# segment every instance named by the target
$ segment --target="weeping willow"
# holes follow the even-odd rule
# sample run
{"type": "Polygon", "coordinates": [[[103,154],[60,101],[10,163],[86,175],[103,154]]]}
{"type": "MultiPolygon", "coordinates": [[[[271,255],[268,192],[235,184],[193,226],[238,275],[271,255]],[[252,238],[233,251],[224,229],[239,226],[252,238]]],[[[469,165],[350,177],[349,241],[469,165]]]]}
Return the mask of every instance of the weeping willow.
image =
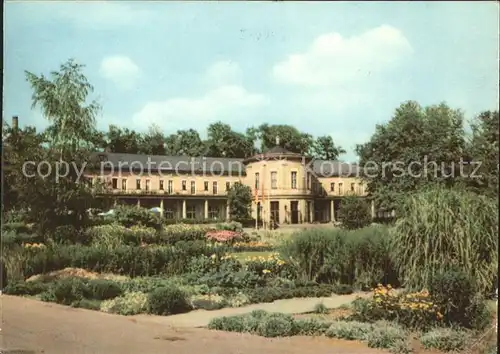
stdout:
{"type": "Polygon", "coordinates": [[[401,277],[407,287],[414,289],[427,287],[433,274],[458,266],[474,278],[478,287],[478,291],[485,292],[491,289],[498,273],[498,206],[496,200],[461,190],[438,188],[433,188],[408,197],[403,205],[401,217],[393,227],[391,240],[394,260],[398,268],[401,277]]]}

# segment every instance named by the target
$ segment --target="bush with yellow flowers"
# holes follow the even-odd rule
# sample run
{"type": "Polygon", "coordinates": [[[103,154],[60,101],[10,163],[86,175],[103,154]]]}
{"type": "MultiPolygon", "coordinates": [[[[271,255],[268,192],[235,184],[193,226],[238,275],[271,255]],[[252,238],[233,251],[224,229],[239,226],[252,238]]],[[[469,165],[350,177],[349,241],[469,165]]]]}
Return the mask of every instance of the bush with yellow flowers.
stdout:
{"type": "Polygon", "coordinates": [[[291,270],[290,265],[285,262],[279,255],[279,253],[272,253],[266,256],[253,256],[245,258],[246,269],[251,272],[255,273],[259,275],[265,275],[269,277],[277,277],[277,276],[286,278],[291,276],[291,270]]]}
{"type": "Polygon", "coordinates": [[[237,242],[232,245],[233,251],[236,252],[261,252],[270,251],[273,249],[273,245],[267,242],[257,241],[250,241],[248,242],[237,242]]]}
{"type": "Polygon", "coordinates": [[[397,293],[390,285],[386,286],[379,284],[373,291],[373,296],[370,300],[360,301],[355,305],[356,314],[353,316],[360,320],[372,322],[379,320],[384,320],[395,321],[406,327],[420,329],[425,329],[435,326],[441,322],[443,317],[438,305],[434,303],[431,296],[427,290],[409,293],[397,293]]]}

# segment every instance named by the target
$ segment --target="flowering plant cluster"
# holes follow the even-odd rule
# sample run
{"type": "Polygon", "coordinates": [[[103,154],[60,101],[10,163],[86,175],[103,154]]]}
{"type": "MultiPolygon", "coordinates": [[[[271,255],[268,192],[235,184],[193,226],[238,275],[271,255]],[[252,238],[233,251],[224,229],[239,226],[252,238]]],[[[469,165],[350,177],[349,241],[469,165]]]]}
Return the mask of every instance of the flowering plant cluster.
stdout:
{"type": "Polygon", "coordinates": [[[274,247],[269,243],[260,241],[252,241],[248,242],[237,242],[233,244],[233,247],[234,251],[238,252],[255,251],[265,251],[270,250],[274,247]]]}
{"type": "Polygon", "coordinates": [[[242,234],[239,232],[227,230],[213,230],[215,231],[210,231],[205,234],[206,240],[214,242],[231,243],[242,237],[242,234]]]}
{"type": "Polygon", "coordinates": [[[26,248],[37,248],[42,249],[46,247],[46,245],[42,243],[26,243],[22,245],[26,248]]]}
{"type": "Polygon", "coordinates": [[[271,274],[277,276],[281,274],[286,263],[285,261],[280,258],[279,253],[272,253],[265,257],[263,256],[259,256],[247,257],[245,260],[247,270],[252,271],[258,274],[271,274]]]}
{"type": "Polygon", "coordinates": [[[432,326],[443,319],[443,315],[440,311],[439,306],[434,303],[431,296],[427,290],[405,294],[398,294],[390,285],[384,286],[380,284],[373,290],[372,304],[386,320],[395,320],[410,327],[417,328],[423,328],[432,326]]]}

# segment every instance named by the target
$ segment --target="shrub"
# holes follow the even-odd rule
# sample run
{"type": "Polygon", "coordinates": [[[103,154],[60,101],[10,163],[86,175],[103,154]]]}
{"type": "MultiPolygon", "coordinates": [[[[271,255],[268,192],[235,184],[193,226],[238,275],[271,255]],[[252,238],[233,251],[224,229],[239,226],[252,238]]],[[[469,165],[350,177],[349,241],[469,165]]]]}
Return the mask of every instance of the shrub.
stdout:
{"type": "Polygon", "coordinates": [[[313,336],[322,335],[327,331],[331,324],[329,322],[321,321],[315,318],[307,318],[309,319],[294,320],[294,332],[298,335],[313,336]]]}
{"type": "Polygon", "coordinates": [[[436,274],[430,281],[430,290],[434,300],[442,310],[444,317],[444,321],[450,324],[458,325],[466,328],[483,329],[490,323],[492,316],[484,300],[480,295],[475,293],[477,288],[475,282],[470,275],[459,269],[454,269],[436,274]]]}
{"type": "Polygon", "coordinates": [[[226,317],[221,317],[212,319],[209,323],[208,326],[209,329],[216,330],[232,332],[246,332],[245,321],[246,316],[228,316],[226,317]]]}
{"type": "Polygon", "coordinates": [[[169,315],[182,313],[190,311],[192,309],[188,302],[186,298],[186,294],[181,290],[175,287],[162,287],[154,290],[150,293],[148,298],[149,312],[153,314],[162,315],[169,315]]]}
{"type": "Polygon", "coordinates": [[[78,300],[72,303],[71,306],[73,307],[99,311],[101,306],[101,301],[97,300],[83,299],[82,300],[78,300]]]}
{"type": "Polygon", "coordinates": [[[193,295],[190,300],[191,306],[194,309],[215,310],[220,309],[226,307],[227,303],[225,298],[216,294],[211,295],[193,295]]]}
{"type": "Polygon", "coordinates": [[[342,222],[342,227],[352,230],[353,229],[357,229],[365,227],[371,224],[372,221],[370,207],[367,201],[363,198],[358,197],[354,196],[346,196],[342,201],[340,205],[339,212],[339,217],[342,222]]]}
{"type": "Polygon", "coordinates": [[[141,292],[127,292],[123,295],[115,298],[111,300],[107,300],[102,302],[100,307],[101,311],[111,313],[123,315],[134,315],[147,312],[147,308],[148,296],[141,292]]]}
{"type": "Polygon", "coordinates": [[[58,281],[53,285],[52,290],[54,297],[55,301],[60,304],[67,305],[71,305],[74,301],[79,301],[85,298],[89,298],[91,295],[90,289],[84,280],[80,278],[66,278],[58,281]]]}
{"type": "Polygon", "coordinates": [[[329,312],[329,309],[323,303],[319,303],[315,305],[314,309],[314,313],[321,314],[325,314],[329,312]]]}
{"type": "Polygon", "coordinates": [[[115,212],[113,218],[120,224],[126,227],[129,227],[141,225],[145,227],[150,227],[159,230],[162,224],[162,220],[157,214],[151,213],[148,209],[144,208],[139,208],[132,206],[117,206],[114,210],[115,212]]]}
{"type": "Polygon", "coordinates": [[[433,275],[451,269],[458,264],[470,276],[476,280],[476,289],[484,294],[490,289],[497,275],[498,253],[498,204],[495,200],[466,191],[436,187],[412,195],[405,200],[401,209],[398,213],[401,217],[396,223],[392,230],[393,239],[391,249],[400,273],[404,277],[406,287],[414,289],[429,288],[429,284],[433,275]]]}
{"type": "Polygon", "coordinates": [[[29,282],[21,281],[11,282],[3,289],[3,293],[10,295],[16,295],[21,296],[25,295],[32,296],[40,294],[43,292],[48,290],[48,285],[40,282],[33,281],[29,282]]]}
{"type": "Polygon", "coordinates": [[[257,334],[264,337],[286,337],[290,336],[294,334],[294,321],[292,316],[278,313],[272,313],[262,319],[257,328],[257,334]]]}
{"type": "Polygon", "coordinates": [[[230,244],[242,238],[242,234],[243,233],[229,230],[213,230],[215,231],[210,231],[206,233],[205,238],[206,236],[207,241],[228,243],[230,244]]]}
{"type": "Polygon", "coordinates": [[[334,338],[350,340],[358,340],[362,341],[367,340],[370,333],[373,329],[373,325],[366,323],[354,321],[334,321],[325,333],[327,337],[334,338]]]}
{"type": "Polygon", "coordinates": [[[398,345],[406,340],[408,335],[402,328],[388,324],[383,322],[379,322],[374,325],[372,331],[368,334],[367,339],[367,343],[369,347],[374,348],[384,348],[388,349],[393,347],[397,344],[398,345]]]}
{"type": "Polygon", "coordinates": [[[176,224],[174,225],[169,225],[164,227],[160,235],[161,240],[167,243],[173,244],[180,241],[194,241],[205,240],[205,235],[211,228],[206,226],[200,225],[196,225],[176,224]]]}
{"type": "Polygon", "coordinates": [[[51,234],[50,237],[52,240],[58,243],[69,243],[67,244],[81,243],[85,242],[85,234],[81,230],[77,230],[73,225],[60,225],[62,226],[57,226],[51,234]]]}
{"type": "Polygon", "coordinates": [[[106,300],[114,298],[122,295],[123,291],[119,284],[115,282],[110,280],[100,279],[96,279],[89,282],[89,287],[92,294],[92,298],[98,300],[106,300]]]}
{"type": "Polygon", "coordinates": [[[423,335],[420,339],[421,343],[425,349],[436,349],[442,351],[461,351],[465,349],[466,345],[471,339],[470,335],[466,332],[462,330],[458,330],[451,328],[440,328],[428,332],[423,335]]]}

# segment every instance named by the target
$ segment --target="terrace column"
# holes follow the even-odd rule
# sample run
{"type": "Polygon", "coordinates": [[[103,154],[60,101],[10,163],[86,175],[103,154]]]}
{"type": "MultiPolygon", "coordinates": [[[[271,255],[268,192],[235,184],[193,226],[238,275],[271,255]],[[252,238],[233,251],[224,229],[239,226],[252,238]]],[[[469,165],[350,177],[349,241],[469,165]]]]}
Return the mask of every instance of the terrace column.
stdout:
{"type": "Polygon", "coordinates": [[[371,215],[372,219],[375,219],[376,215],[375,210],[375,204],[373,200],[371,202],[371,215]]]}
{"type": "Polygon", "coordinates": [[[208,219],[208,200],[205,200],[204,203],[204,218],[207,219],[208,219]]]}
{"type": "Polygon", "coordinates": [[[331,200],[330,213],[330,222],[334,223],[335,221],[335,204],[333,199],[331,200]]]}
{"type": "Polygon", "coordinates": [[[115,197],[113,205],[115,208],[117,205],[117,200],[115,197]]]}
{"type": "Polygon", "coordinates": [[[186,199],[182,200],[182,219],[187,219],[186,208],[186,200],[184,200],[186,199]]]}
{"type": "Polygon", "coordinates": [[[160,201],[160,206],[161,212],[160,217],[162,217],[163,219],[164,215],[164,202],[162,198],[160,201]]]}
{"type": "Polygon", "coordinates": [[[309,209],[310,217],[310,223],[313,223],[314,222],[315,210],[314,205],[314,201],[311,201],[310,204],[310,211],[309,209]]]}
{"type": "Polygon", "coordinates": [[[229,201],[227,201],[226,204],[226,221],[229,221],[230,219],[230,214],[229,201]]]}
{"type": "Polygon", "coordinates": [[[137,206],[139,209],[141,205],[140,200],[139,198],[137,201],[137,206]]]}

